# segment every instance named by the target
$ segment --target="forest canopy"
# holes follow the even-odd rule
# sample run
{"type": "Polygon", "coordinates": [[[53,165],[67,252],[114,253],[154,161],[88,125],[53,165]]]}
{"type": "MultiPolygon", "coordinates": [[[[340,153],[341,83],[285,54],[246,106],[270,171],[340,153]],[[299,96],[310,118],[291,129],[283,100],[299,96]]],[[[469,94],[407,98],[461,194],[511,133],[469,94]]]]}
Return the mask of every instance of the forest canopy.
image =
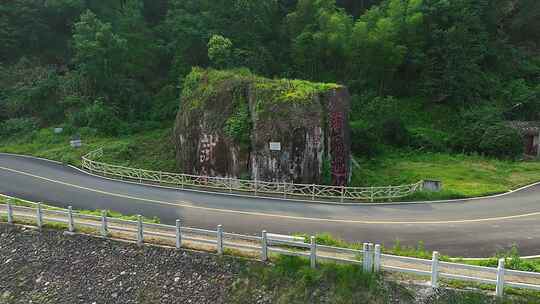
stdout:
{"type": "Polygon", "coordinates": [[[540,120],[540,2],[534,0],[202,0],[13,0],[0,3],[0,135],[4,136],[60,124],[76,128],[87,128],[109,135],[124,134],[171,124],[181,103],[180,96],[184,79],[195,66],[222,69],[246,68],[258,75],[273,78],[290,78],[345,84],[353,95],[353,146],[355,153],[368,155],[376,145],[405,145],[434,150],[451,149],[484,153],[493,149],[466,140],[471,133],[459,133],[455,129],[474,130],[480,138],[507,120],[540,120]],[[401,107],[415,107],[420,112],[444,109],[448,115],[440,121],[432,121],[430,126],[414,127],[400,113],[401,107]]]}

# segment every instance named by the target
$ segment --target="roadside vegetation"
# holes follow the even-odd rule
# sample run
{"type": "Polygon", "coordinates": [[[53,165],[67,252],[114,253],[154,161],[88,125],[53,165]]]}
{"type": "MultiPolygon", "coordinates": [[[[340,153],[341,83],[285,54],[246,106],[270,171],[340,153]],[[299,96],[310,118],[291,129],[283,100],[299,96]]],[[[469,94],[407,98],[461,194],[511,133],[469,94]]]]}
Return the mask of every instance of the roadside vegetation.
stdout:
{"type": "Polygon", "coordinates": [[[350,265],[328,264],[322,264],[316,269],[311,269],[308,260],[296,257],[281,257],[272,262],[272,267],[253,265],[245,270],[240,279],[234,284],[230,298],[230,303],[241,304],[265,297],[273,299],[273,303],[285,304],[320,303],[360,303],[364,304],[395,303],[464,304],[511,304],[540,303],[540,297],[532,293],[516,294],[507,296],[503,299],[497,299],[477,289],[465,291],[453,290],[442,290],[434,294],[430,295],[420,291],[421,287],[407,284],[406,277],[399,283],[380,275],[363,273],[360,267],[350,265]]]}

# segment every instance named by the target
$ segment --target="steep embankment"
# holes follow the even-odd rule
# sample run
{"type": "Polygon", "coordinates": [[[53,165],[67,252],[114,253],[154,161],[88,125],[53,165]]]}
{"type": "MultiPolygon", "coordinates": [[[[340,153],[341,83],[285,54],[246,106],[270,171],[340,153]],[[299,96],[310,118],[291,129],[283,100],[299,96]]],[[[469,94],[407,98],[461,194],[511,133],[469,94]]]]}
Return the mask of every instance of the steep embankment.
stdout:
{"type": "MultiPolygon", "coordinates": [[[[443,289],[433,292],[429,287],[405,283],[398,284],[379,275],[366,274],[356,265],[321,264],[317,270],[310,269],[309,262],[295,257],[279,258],[271,266],[230,257],[218,257],[212,254],[147,246],[140,248],[133,244],[80,235],[68,236],[57,230],[34,230],[0,224],[0,304],[23,303],[57,304],[66,303],[185,303],[210,304],[229,303],[235,304],[306,303],[361,303],[366,304],[407,303],[414,304],[481,303],[495,303],[491,297],[475,293],[462,293],[443,289]]],[[[496,303],[537,303],[537,297],[524,298],[513,298],[496,303]]]]}
{"type": "Polygon", "coordinates": [[[280,181],[303,183],[332,183],[336,185],[346,185],[349,172],[350,136],[348,119],[350,98],[347,88],[334,84],[314,83],[298,80],[260,78],[244,70],[222,71],[195,68],[186,79],[182,96],[182,103],[175,125],[175,136],[178,162],[184,172],[201,175],[249,178],[264,181],[280,181]]]}

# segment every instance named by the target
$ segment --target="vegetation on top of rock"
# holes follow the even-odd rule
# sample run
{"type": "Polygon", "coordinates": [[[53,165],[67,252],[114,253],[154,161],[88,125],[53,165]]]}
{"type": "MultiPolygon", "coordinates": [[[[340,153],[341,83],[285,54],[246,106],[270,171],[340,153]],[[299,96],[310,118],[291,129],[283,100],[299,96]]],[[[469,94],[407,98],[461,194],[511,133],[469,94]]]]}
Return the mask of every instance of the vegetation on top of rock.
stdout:
{"type": "MultiPolygon", "coordinates": [[[[319,83],[293,79],[270,79],[258,76],[245,69],[222,70],[210,69],[203,69],[195,66],[190,74],[186,76],[183,87],[182,98],[184,109],[189,110],[197,109],[210,99],[218,96],[219,92],[224,91],[233,91],[241,87],[248,87],[253,90],[257,97],[257,101],[263,104],[284,102],[301,103],[311,102],[314,96],[325,93],[331,90],[342,88],[341,85],[329,83],[319,83]]],[[[243,96],[235,94],[235,98],[243,98],[243,96]]],[[[236,103],[242,103],[235,100],[236,103]]]]}

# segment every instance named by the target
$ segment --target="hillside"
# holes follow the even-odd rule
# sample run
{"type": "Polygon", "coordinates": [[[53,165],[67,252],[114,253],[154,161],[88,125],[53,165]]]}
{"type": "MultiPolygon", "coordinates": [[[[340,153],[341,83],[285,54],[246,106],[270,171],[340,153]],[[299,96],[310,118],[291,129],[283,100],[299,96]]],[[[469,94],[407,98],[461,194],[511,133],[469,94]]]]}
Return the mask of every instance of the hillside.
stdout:
{"type": "MultiPolygon", "coordinates": [[[[175,117],[185,114],[182,107],[190,104],[190,73],[193,69],[236,70],[237,75],[228,74],[229,80],[247,72],[268,79],[302,79],[299,83],[335,83],[349,89],[352,152],[360,166],[355,169],[352,185],[385,185],[416,181],[423,178],[441,179],[447,190],[436,197],[459,197],[500,192],[539,180],[536,173],[537,163],[521,162],[524,146],[522,135],[508,127],[508,121],[538,121],[540,111],[539,2],[532,0],[503,0],[499,1],[375,0],[357,2],[346,0],[255,1],[248,5],[239,1],[159,0],[97,1],[37,1],[16,0],[0,4],[0,39],[4,46],[0,51],[0,150],[37,155],[74,163],[84,151],[100,146],[110,149],[110,160],[122,164],[158,170],[181,171],[173,161],[175,153],[169,146],[175,117]],[[82,151],[70,151],[64,144],[70,137],[79,135],[87,145],[82,151]],[[64,127],[63,136],[52,135],[52,127],[64,127]]],[[[242,119],[232,119],[220,131],[243,135],[242,119]]],[[[238,110],[233,118],[242,116],[238,110]]]]}

